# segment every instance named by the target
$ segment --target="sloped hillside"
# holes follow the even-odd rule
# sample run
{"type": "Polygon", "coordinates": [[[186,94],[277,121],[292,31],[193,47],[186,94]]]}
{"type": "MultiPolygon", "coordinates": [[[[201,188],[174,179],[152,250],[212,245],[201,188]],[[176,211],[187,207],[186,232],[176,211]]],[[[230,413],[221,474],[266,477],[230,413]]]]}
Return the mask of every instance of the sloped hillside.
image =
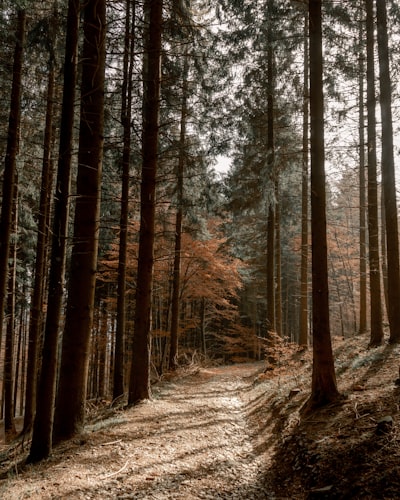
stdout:
{"type": "Polygon", "coordinates": [[[271,377],[277,388],[271,392],[263,390],[271,381],[261,381],[258,388],[260,395],[253,409],[250,408],[249,418],[256,430],[255,438],[270,464],[265,473],[265,480],[278,498],[317,498],[388,499],[400,497],[400,387],[396,385],[400,365],[399,346],[386,345],[368,350],[368,337],[364,335],[347,340],[335,339],[334,343],[338,386],[344,397],[340,404],[328,406],[302,419],[300,410],[307,398],[310,384],[311,370],[308,353],[297,358],[297,364],[289,365],[271,377]]]}

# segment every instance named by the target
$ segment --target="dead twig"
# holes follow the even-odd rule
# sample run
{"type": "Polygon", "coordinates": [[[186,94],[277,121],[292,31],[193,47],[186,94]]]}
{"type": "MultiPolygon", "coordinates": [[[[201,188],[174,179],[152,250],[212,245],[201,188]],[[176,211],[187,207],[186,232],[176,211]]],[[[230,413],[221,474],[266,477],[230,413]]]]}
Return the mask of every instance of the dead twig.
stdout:
{"type": "Polygon", "coordinates": [[[122,442],[122,439],[119,439],[117,440],[105,443],[102,443],[101,446],[107,446],[116,444],[122,442]]]}
{"type": "Polygon", "coordinates": [[[127,467],[129,463],[129,459],[124,465],[124,466],[117,471],[109,474],[102,477],[103,480],[117,475],[124,471],[127,467]]]}

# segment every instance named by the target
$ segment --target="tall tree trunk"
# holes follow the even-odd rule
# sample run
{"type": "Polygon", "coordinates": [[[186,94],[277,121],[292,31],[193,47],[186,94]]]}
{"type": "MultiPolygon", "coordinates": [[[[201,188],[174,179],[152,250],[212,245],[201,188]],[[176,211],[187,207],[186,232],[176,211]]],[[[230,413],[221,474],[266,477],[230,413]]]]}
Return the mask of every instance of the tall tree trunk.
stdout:
{"type": "Polygon", "coordinates": [[[184,57],[181,112],[180,129],[179,152],[177,171],[177,207],[175,225],[175,240],[172,289],[171,312],[171,337],[170,346],[169,369],[174,371],[177,367],[178,343],[179,321],[180,282],[181,260],[182,234],[183,206],[183,184],[184,170],[186,159],[186,153],[185,149],[186,137],[187,108],[188,88],[188,60],[187,49],[182,57],[184,57]]]}
{"type": "Polygon", "coordinates": [[[333,401],[339,397],[336,382],[330,331],[328,276],[327,253],[326,212],[325,174],[324,131],[323,65],[322,48],[322,27],[321,0],[309,0],[310,67],[310,107],[311,129],[311,210],[312,256],[313,346],[313,358],[312,391],[306,407],[308,411],[333,401]]]}
{"type": "Polygon", "coordinates": [[[282,319],[282,289],[281,248],[281,213],[279,199],[280,194],[279,191],[279,173],[275,171],[275,195],[276,199],[275,206],[275,279],[276,283],[275,292],[275,328],[276,332],[279,336],[283,336],[284,334],[282,319]]]}
{"type": "Polygon", "coordinates": [[[298,342],[300,346],[308,346],[308,261],[309,248],[308,240],[309,234],[308,211],[308,190],[309,176],[308,172],[309,154],[309,63],[308,36],[308,14],[306,10],[305,16],[304,53],[303,97],[303,113],[302,154],[302,201],[301,224],[301,249],[300,292],[300,307],[299,330],[299,337],[298,342]]]}
{"type": "Polygon", "coordinates": [[[145,13],[145,20],[150,23],[146,32],[144,63],[143,118],[142,155],[143,159],[140,196],[141,206],[139,244],[134,332],[132,344],[132,359],[128,403],[131,405],[150,397],[150,362],[151,330],[151,307],[154,255],[154,249],[156,178],[158,158],[159,111],[160,107],[160,78],[162,19],[162,0],[146,0],[144,7],[145,13]]]}
{"type": "Polygon", "coordinates": [[[118,268],[117,315],[115,342],[115,355],[113,381],[113,401],[124,393],[125,351],[126,319],[126,297],[127,253],[129,210],[130,164],[131,145],[132,93],[132,80],[134,60],[135,14],[135,1],[126,0],[126,9],[125,39],[124,50],[124,62],[121,119],[123,127],[122,185],[121,200],[119,253],[118,268]]]}
{"type": "MultiPolygon", "coordinates": [[[[23,415],[25,387],[24,376],[25,376],[24,365],[24,361],[26,346],[25,342],[26,338],[25,331],[25,308],[22,304],[19,311],[17,341],[15,352],[15,356],[16,360],[15,364],[14,379],[15,380],[14,387],[13,401],[14,407],[14,414],[22,416],[23,415]]],[[[22,296],[25,296],[26,290],[26,283],[23,284],[22,291],[22,296]]]]}
{"type": "Polygon", "coordinates": [[[21,110],[22,64],[23,66],[23,47],[25,39],[26,14],[24,9],[17,12],[17,22],[15,34],[16,41],[14,53],[12,82],[6,152],[5,161],[5,166],[3,175],[2,206],[0,221],[0,346],[1,344],[2,332],[6,302],[8,277],[8,265],[13,208],[13,196],[16,174],[16,163],[18,151],[21,110]]]}
{"type": "Polygon", "coordinates": [[[360,14],[359,27],[359,220],[360,224],[359,243],[359,264],[360,280],[359,291],[360,295],[359,302],[359,332],[364,333],[367,329],[367,268],[366,263],[367,259],[366,244],[366,197],[365,152],[365,148],[364,91],[365,68],[363,46],[364,48],[364,23],[363,19],[364,9],[364,0],[360,0],[360,5],[359,10],[360,14]]]}
{"type": "MultiPolygon", "coordinates": [[[[274,79],[274,58],[272,40],[272,20],[268,25],[267,38],[268,36],[267,63],[267,153],[267,162],[268,174],[271,180],[271,186],[275,187],[275,149],[274,126],[274,94],[275,90],[274,79]]],[[[275,193],[273,192],[269,205],[268,211],[267,228],[267,331],[275,331],[275,255],[275,193]]],[[[268,0],[268,12],[272,13],[274,0],[268,0]]]]}
{"type": "Polygon", "coordinates": [[[98,354],[99,362],[98,373],[98,377],[97,398],[103,398],[107,397],[106,380],[106,354],[108,338],[107,332],[108,330],[108,313],[107,308],[106,301],[102,301],[101,307],[100,326],[98,333],[98,354]]]}
{"type": "Polygon", "coordinates": [[[386,239],[385,216],[385,209],[384,194],[381,189],[380,204],[380,222],[381,230],[380,245],[381,267],[382,280],[384,303],[383,301],[384,306],[382,312],[383,322],[385,319],[385,311],[387,315],[388,308],[388,275],[387,262],[386,239]]]}
{"type": "Polygon", "coordinates": [[[376,122],[375,109],[376,105],[375,90],[374,38],[374,29],[373,0],[366,0],[366,16],[367,48],[367,116],[368,172],[368,219],[369,253],[370,293],[370,311],[371,317],[370,321],[371,325],[370,342],[371,346],[381,345],[383,338],[382,315],[379,247],[378,210],[378,203],[376,161],[376,122]]]}
{"type": "Polygon", "coordinates": [[[90,350],[90,362],[89,364],[90,370],[88,374],[88,381],[87,398],[89,399],[98,398],[98,386],[99,364],[99,356],[100,334],[100,326],[101,322],[100,305],[101,300],[98,300],[95,307],[94,312],[94,318],[93,322],[92,331],[90,350]]]}
{"type": "Polygon", "coordinates": [[[267,228],[267,304],[267,331],[275,331],[275,211],[271,201],[271,203],[268,209],[267,228]]]}
{"type": "Polygon", "coordinates": [[[206,331],[206,300],[204,297],[201,299],[200,308],[200,327],[201,341],[201,345],[205,359],[207,358],[207,352],[206,331]]]}
{"type": "Polygon", "coordinates": [[[41,369],[39,373],[39,380],[31,446],[28,461],[33,462],[46,458],[51,452],[55,394],[56,388],[56,377],[58,362],[58,347],[64,286],[64,281],[66,254],[66,242],[68,226],[71,167],[74,115],[75,93],[77,67],[77,55],[79,24],[80,4],[79,0],[69,0],[67,18],[66,49],[64,59],[64,74],[63,97],[60,128],[60,139],[56,186],[54,197],[54,212],[52,230],[52,240],[47,303],[47,312],[44,333],[41,369]]]}
{"type": "Polygon", "coordinates": [[[386,237],[388,276],[388,315],[390,330],[390,343],[400,343],[400,273],[399,250],[398,219],[397,211],[396,190],[393,145],[393,134],[391,92],[391,82],[389,66],[389,57],[386,4],[386,0],[376,0],[377,33],[378,45],[381,119],[382,125],[382,182],[385,207],[386,237]]]}
{"type": "Polygon", "coordinates": [[[16,177],[13,192],[13,198],[12,203],[13,207],[12,214],[12,233],[14,236],[13,240],[10,244],[9,267],[8,288],[6,314],[6,333],[4,359],[4,425],[5,439],[6,443],[12,441],[16,434],[14,415],[14,398],[13,389],[15,381],[13,376],[14,360],[15,311],[16,279],[17,255],[17,246],[16,239],[17,230],[18,190],[16,177]]]}
{"type": "Polygon", "coordinates": [[[29,329],[28,352],[27,381],[25,396],[25,409],[23,433],[31,432],[35,410],[38,363],[38,359],[43,321],[43,306],[45,275],[47,256],[47,250],[49,242],[49,230],[48,226],[50,207],[50,191],[53,175],[53,164],[51,158],[54,102],[55,68],[52,64],[48,77],[46,118],[45,125],[42,170],[38,223],[36,253],[33,291],[32,296],[29,329]]]}
{"type": "Polygon", "coordinates": [[[79,140],[77,185],[72,253],[71,257],[65,325],[63,334],[59,381],[54,420],[53,438],[57,441],[71,437],[82,430],[84,422],[91,335],[92,331],[100,219],[100,195],[104,134],[104,95],[106,16],[106,0],[89,0],[84,7],[84,40],[82,56],[81,113],[79,140]]]}

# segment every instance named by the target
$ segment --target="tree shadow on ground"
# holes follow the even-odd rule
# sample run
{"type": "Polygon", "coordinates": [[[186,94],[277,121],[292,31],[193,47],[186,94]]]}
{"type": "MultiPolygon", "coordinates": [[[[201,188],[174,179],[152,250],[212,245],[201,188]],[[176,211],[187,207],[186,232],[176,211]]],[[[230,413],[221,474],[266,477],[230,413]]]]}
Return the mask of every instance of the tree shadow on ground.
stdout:
{"type": "Polygon", "coordinates": [[[399,418],[400,388],[393,385],[398,369],[398,347],[382,346],[377,350],[360,349],[355,355],[351,356],[351,346],[343,347],[341,355],[349,357],[346,369],[339,374],[339,386],[346,389],[348,397],[339,404],[332,404],[314,411],[311,415],[300,417],[300,411],[305,398],[300,394],[289,400],[287,389],[286,398],[281,397],[271,409],[271,395],[259,400],[249,416],[250,421],[263,421],[277,434],[274,451],[270,465],[261,472],[259,482],[269,484],[277,498],[304,499],[320,498],[333,499],[390,499],[399,498],[400,486],[400,431],[399,418]],[[383,430],[377,423],[385,416],[391,416],[394,420],[383,430]]]}

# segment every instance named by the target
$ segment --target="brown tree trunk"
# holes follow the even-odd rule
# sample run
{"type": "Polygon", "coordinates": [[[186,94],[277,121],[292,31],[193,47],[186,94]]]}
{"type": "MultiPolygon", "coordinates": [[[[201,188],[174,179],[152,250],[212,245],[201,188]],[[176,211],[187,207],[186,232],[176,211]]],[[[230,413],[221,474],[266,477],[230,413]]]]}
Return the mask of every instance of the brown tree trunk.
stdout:
{"type": "Polygon", "coordinates": [[[21,92],[22,82],[23,48],[25,37],[26,14],[24,9],[17,12],[17,22],[15,35],[16,41],[14,53],[12,82],[6,152],[5,161],[5,166],[3,175],[2,206],[0,221],[0,346],[4,319],[4,312],[6,304],[8,277],[8,263],[10,247],[10,240],[13,211],[13,195],[15,187],[16,171],[16,163],[18,151],[21,110],[21,92]]]}
{"type": "MultiPolygon", "coordinates": [[[[25,364],[26,338],[25,318],[26,316],[25,307],[21,306],[19,312],[17,335],[17,344],[15,350],[15,359],[16,357],[14,376],[15,381],[14,386],[13,402],[14,406],[14,414],[21,416],[23,415],[24,405],[25,383],[25,364]]],[[[27,290],[26,283],[25,282],[21,291],[23,297],[27,290]]]]}
{"type": "Polygon", "coordinates": [[[386,239],[385,216],[385,211],[384,194],[381,189],[380,204],[380,225],[381,229],[380,246],[381,268],[382,279],[383,293],[383,300],[382,313],[383,321],[385,321],[385,312],[387,316],[388,306],[388,275],[387,262],[386,239]]]}
{"type": "Polygon", "coordinates": [[[376,121],[375,110],[376,104],[375,91],[374,46],[373,0],[366,0],[367,62],[367,117],[368,169],[368,219],[369,253],[370,291],[371,330],[370,337],[370,345],[374,346],[381,345],[383,338],[382,315],[381,289],[379,247],[378,202],[378,196],[376,164],[376,121]]]}
{"type": "Polygon", "coordinates": [[[304,56],[303,109],[303,129],[302,174],[302,202],[301,225],[301,249],[300,292],[300,304],[299,335],[298,343],[302,346],[308,346],[308,260],[309,247],[308,240],[309,233],[308,212],[308,189],[309,177],[308,173],[309,153],[309,63],[308,36],[308,15],[306,11],[305,17],[304,56]]]}
{"type": "Polygon", "coordinates": [[[132,344],[132,359],[128,403],[132,405],[150,397],[150,357],[151,335],[151,307],[154,255],[154,249],[156,178],[158,158],[159,111],[160,105],[160,77],[162,18],[162,0],[146,0],[144,7],[145,11],[145,18],[149,23],[145,43],[143,105],[142,170],[140,199],[141,203],[139,245],[134,332],[132,344]]]}
{"type": "Polygon", "coordinates": [[[326,212],[324,134],[323,66],[322,49],[322,31],[321,0],[309,0],[310,63],[310,107],[311,129],[311,211],[312,257],[313,345],[313,358],[312,391],[306,407],[308,411],[333,401],[339,397],[336,381],[330,331],[328,276],[327,253],[326,212]]]}
{"type": "MultiPolygon", "coordinates": [[[[14,415],[15,410],[13,389],[15,381],[13,372],[14,364],[14,346],[15,324],[15,307],[16,285],[17,247],[15,237],[10,244],[9,267],[8,287],[6,311],[6,332],[4,358],[4,430],[6,443],[10,442],[15,438],[16,434],[14,415]]],[[[13,194],[12,234],[16,236],[17,230],[17,220],[18,194],[17,179],[15,179],[13,194]]]]}
{"type": "Polygon", "coordinates": [[[390,331],[389,342],[394,343],[400,342],[400,277],[399,244],[395,173],[393,147],[393,133],[391,91],[391,82],[389,64],[389,57],[387,23],[386,0],[376,0],[376,9],[378,44],[381,119],[382,127],[382,184],[384,196],[385,210],[386,243],[388,275],[388,315],[390,331]]]}
{"type": "MultiPolygon", "coordinates": [[[[267,75],[268,82],[267,107],[267,166],[268,170],[267,174],[271,180],[271,186],[275,187],[275,149],[274,126],[274,96],[275,88],[274,81],[274,68],[271,21],[268,26],[267,75]]],[[[275,256],[275,210],[274,193],[269,203],[267,225],[267,331],[275,331],[275,256]]],[[[273,0],[268,0],[268,9],[271,13],[273,6],[273,0]]]]}
{"type": "Polygon", "coordinates": [[[201,345],[203,352],[205,358],[207,358],[207,352],[206,331],[206,299],[202,297],[201,301],[199,318],[200,316],[200,327],[201,341],[201,345]]]}
{"type": "Polygon", "coordinates": [[[104,135],[104,103],[106,4],[105,0],[89,0],[84,7],[84,40],[82,56],[81,113],[79,140],[77,185],[72,252],[71,257],[65,325],[63,335],[61,361],[54,422],[53,438],[57,441],[69,438],[81,431],[84,423],[88,370],[90,355],[90,341],[92,332],[100,217],[100,194],[104,135]]]}
{"type": "Polygon", "coordinates": [[[275,331],[275,210],[271,203],[268,209],[267,228],[267,305],[267,331],[275,331]]]}
{"type": "Polygon", "coordinates": [[[55,69],[53,64],[48,75],[46,120],[45,124],[43,158],[38,223],[34,283],[32,296],[29,329],[28,352],[27,380],[25,396],[25,408],[23,433],[30,432],[33,422],[36,400],[36,390],[40,341],[43,323],[43,302],[44,296],[45,270],[49,240],[49,233],[48,226],[50,207],[50,191],[53,175],[53,165],[51,157],[53,122],[54,98],[55,69]]]}
{"type": "Polygon", "coordinates": [[[79,0],[69,0],[67,20],[66,48],[64,62],[64,75],[63,96],[60,131],[59,157],[58,161],[56,187],[54,198],[54,212],[52,230],[52,242],[50,264],[46,320],[44,334],[41,369],[39,373],[39,380],[31,446],[28,461],[33,462],[46,458],[51,453],[55,394],[56,388],[56,376],[58,364],[58,346],[64,285],[65,264],[66,256],[66,242],[68,227],[71,166],[74,116],[75,92],[77,68],[77,54],[79,27],[80,4],[79,0]]]}
{"type": "Polygon", "coordinates": [[[367,268],[366,263],[367,259],[366,244],[366,200],[365,147],[364,92],[365,69],[363,48],[364,46],[364,23],[363,19],[364,9],[364,1],[360,0],[360,6],[359,10],[360,14],[359,27],[359,144],[359,213],[360,231],[359,235],[360,239],[359,244],[359,262],[360,282],[359,291],[360,295],[359,304],[359,333],[364,333],[367,329],[367,268]]]}
{"type": "Polygon", "coordinates": [[[107,337],[108,325],[108,314],[106,302],[102,300],[101,311],[100,324],[100,328],[98,334],[98,361],[99,365],[98,370],[97,398],[103,398],[107,397],[106,380],[106,355],[108,336],[107,337]]]}
{"type": "Polygon", "coordinates": [[[276,332],[279,336],[283,336],[284,334],[282,314],[282,272],[281,265],[282,267],[281,248],[281,216],[279,198],[280,195],[279,190],[279,173],[275,172],[275,196],[276,200],[275,205],[275,280],[276,284],[275,291],[275,328],[276,332]]]}
{"type": "Polygon", "coordinates": [[[188,81],[188,60],[187,51],[183,55],[184,59],[181,112],[179,150],[179,155],[177,169],[177,207],[175,225],[175,241],[171,306],[171,335],[170,346],[169,369],[174,371],[177,367],[179,321],[180,281],[181,259],[182,233],[183,207],[183,180],[186,157],[185,149],[186,137],[187,105],[188,81]]]}
{"type": "Polygon", "coordinates": [[[121,119],[123,127],[122,183],[120,222],[120,231],[118,273],[117,312],[113,382],[113,400],[124,394],[125,350],[126,320],[126,297],[127,253],[129,210],[130,164],[131,145],[132,87],[132,80],[134,59],[135,15],[135,2],[127,0],[126,5],[125,43],[124,48],[124,62],[121,119]]]}

